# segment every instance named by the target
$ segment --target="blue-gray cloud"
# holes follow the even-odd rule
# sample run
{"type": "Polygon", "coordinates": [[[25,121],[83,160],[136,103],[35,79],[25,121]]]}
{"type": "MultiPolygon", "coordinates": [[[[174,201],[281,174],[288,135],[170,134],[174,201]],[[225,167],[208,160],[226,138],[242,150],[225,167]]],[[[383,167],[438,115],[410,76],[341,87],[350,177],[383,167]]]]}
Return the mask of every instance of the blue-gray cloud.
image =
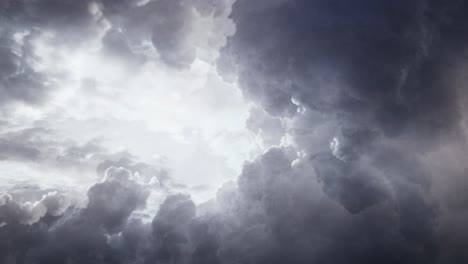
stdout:
{"type": "MultiPolygon", "coordinates": [[[[251,161],[246,162],[237,180],[222,187],[214,200],[197,205],[185,194],[169,194],[149,223],[137,218],[134,213],[145,206],[151,186],[138,181],[135,174],[158,175],[161,184],[171,188],[164,173],[148,164],[126,159],[102,161],[96,170],[106,177],[88,189],[86,206],[65,203],[61,192],[48,192],[34,202],[25,202],[10,194],[0,195],[0,262],[33,264],[74,263],[326,263],[465,263],[468,258],[463,246],[467,244],[466,211],[466,167],[460,160],[468,153],[453,146],[466,144],[463,122],[466,118],[465,85],[458,76],[466,66],[465,55],[468,39],[468,4],[461,0],[446,2],[427,0],[408,1],[398,0],[307,0],[236,0],[229,18],[236,24],[236,33],[228,38],[217,64],[227,79],[235,75],[244,96],[260,107],[252,111],[247,126],[255,132],[264,134],[266,141],[277,145],[251,161]],[[436,193],[434,183],[442,183],[449,191],[436,193]],[[433,153],[446,152],[455,156],[439,157],[433,153]]],[[[2,1],[0,9],[8,26],[0,51],[6,59],[0,65],[1,102],[22,101],[31,104],[45,100],[48,89],[43,86],[45,76],[31,72],[33,57],[27,39],[43,31],[55,32],[57,45],[79,45],[75,41],[95,36],[100,24],[110,23],[111,28],[103,34],[103,51],[136,65],[149,58],[133,48],[146,41],[151,43],[165,64],[179,69],[189,67],[196,57],[198,46],[192,40],[194,16],[218,17],[230,10],[230,1],[189,0],[161,0],[138,4],[133,1],[2,1]],[[33,85],[19,86],[12,78],[34,79],[33,85]],[[24,29],[31,29],[20,44],[14,34],[24,29]]],[[[0,159],[42,161],[45,149],[66,143],[47,139],[41,130],[33,129],[3,134],[0,140],[0,159]]],[[[105,155],[99,145],[68,145],[59,156],[62,161],[77,162],[90,154],[105,155]]]]}

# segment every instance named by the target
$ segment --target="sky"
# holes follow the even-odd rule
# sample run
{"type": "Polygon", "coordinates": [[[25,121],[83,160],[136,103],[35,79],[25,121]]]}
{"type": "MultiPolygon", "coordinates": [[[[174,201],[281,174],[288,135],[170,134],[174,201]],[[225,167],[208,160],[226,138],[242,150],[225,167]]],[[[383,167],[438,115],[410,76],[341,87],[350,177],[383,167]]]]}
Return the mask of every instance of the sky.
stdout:
{"type": "Polygon", "coordinates": [[[464,0],[443,1],[427,0],[83,0],[0,0],[0,264],[145,264],[382,263],[440,264],[467,263],[468,225],[468,78],[468,2],[464,0]]]}

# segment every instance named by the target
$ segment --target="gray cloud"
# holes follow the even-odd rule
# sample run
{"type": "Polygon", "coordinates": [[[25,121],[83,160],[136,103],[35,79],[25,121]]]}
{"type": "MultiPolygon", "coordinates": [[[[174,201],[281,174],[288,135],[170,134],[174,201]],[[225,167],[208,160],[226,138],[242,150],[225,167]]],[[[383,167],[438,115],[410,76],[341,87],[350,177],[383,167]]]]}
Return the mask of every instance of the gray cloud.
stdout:
{"type": "MultiPolygon", "coordinates": [[[[354,181],[351,185],[329,182],[318,183],[315,177],[322,174],[315,175],[312,163],[307,158],[291,164],[296,157],[290,151],[282,149],[272,149],[257,160],[246,166],[239,180],[239,195],[235,206],[230,205],[231,214],[237,214],[230,223],[236,229],[226,234],[220,241],[237,239],[237,242],[223,244],[221,252],[225,252],[230,261],[244,263],[283,263],[287,262],[302,263],[318,262],[325,263],[346,263],[351,260],[363,263],[433,263],[435,259],[433,253],[434,243],[431,228],[431,207],[413,190],[399,189],[397,196],[385,195],[385,191],[367,182],[358,182],[363,179],[358,175],[329,175],[325,177],[336,177],[338,181],[344,178],[354,181]],[[362,204],[367,208],[351,215],[345,208],[353,212],[353,203],[360,201],[369,202],[375,201],[374,205],[362,204]],[[345,197],[338,199],[328,192],[334,192],[345,197]],[[368,195],[368,197],[356,197],[356,195],[368,195]]],[[[337,173],[340,169],[328,164],[322,159],[322,166],[328,166],[337,173]]]]}
{"type": "Polygon", "coordinates": [[[227,35],[222,24],[229,24],[228,13],[232,1],[212,1],[208,0],[186,1],[149,1],[143,4],[137,4],[137,1],[118,1],[96,0],[74,1],[52,0],[38,1],[21,0],[17,1],[2,1],[0,8],[2,25],[0,29],[0,55],[3,59],[0,65],[0,103],[20,102],[30,104],[44,103],[52,88],[57,88],[54,77],[36,67],[42,61],[36,50],[34,39],[45,36],[51,46],[74,48],[88,46],[94,41],[103,43],[103,55],[109,55],[113,58],[120,59],[132,69],[150,59],[156,59],[155,50],[161,60],[171,66],[178,68],[188,68],[196,58],[198,48],[204,49],[213,44],[218,47],[224,43],[227,35]],[[203,17],[220,24],[214,27],[207,43],[196,35],[194,25],[203,17]]]}
{"type": "Polygon", "coordinates": [[[62,214],[68,206],[69,204],[66,197],[55,192],[50,192],[42,196],[40,200],[32,203],[32,202],[19,203],[13,200],[12,196],[4,193],[0,198],[0,224],[5,225],[10,224],[14,221],[17,221],[23,224],[32,224],[38,221],[43,217],[48,214],[53,216],[57,216],[62,214]]]}
{"type": "Polygon", "coordinates": [[[269,116],[263,109],[257,108],[252,108],[249,117],[246,122],[246,127],[252,131],[258,134],[264,142],[266,146],[279,145],[281,141],[281,138],[285,135],[285,130],[282,125],[281,120],[277,118],[269,116]]]}
{"type": "Polygon", "coordinates": [[[18,102],[32,104],[42,103],[45,99],[47,92],[53,88],[53,82],[42,73],[36,70],[34,66],[38,61],[34,48],[31,42],[38,34],[30,31],[25,32],[21,31],[16,32],[7,26],[0,26],[1,35],[0,40],[0,55],[2,58],[0,65],[0,104],[3,105],[12,102],[18,102]]]}
{"type": "Polygon", "coordinates": [[[112,167],[107,170],[103,181],[94,185],[88,191],[88,203],[86,207],[80,208],[75,206],[64,209],[54,193],[45,196],[38,202],[23,209],[24,205],[14,203],[8,196],[2,197],[0,206],[2,218],[7,215],[7,224],[0,227],[0,235],[7,240],[0,245],[0,258],[3,262],[12,261],[16,263],[60,263],[66,261],[73,263],[80,263],[84,261],[91,263],[102,263],[102,261],[112,261],[111,249],[107,243],[106,236],[122,231],[133,211],[143,206],[149,193],[145,186],[139,184],[131,179],[131,173],[125,169],[112,167]],[[17,228],[23,231],[17,236],[13,233],[17,228]],[[30,243],[25,243],[25,239],[30,243]]]}
{"type": "Polygon", "coordinates": [[[20,102],[35,105],[44,103],[47,99],[50,92],[57,88],[57,84],[55,78],[37,67],[42,63],[34,41],[52,32],[54,39],[54,45],[71,45],[75,46],[85,38],[95,37],[98,32],[102,31],[101,26],[103,18],[99,11],[98,7],[92,8],[93,1],[82,1],[76,2],[55,0],[37,1],[21,0],[19,1],[2,1],[1,9],[2,15],[0,19],[2,24],[0,28],[1,35],[0,42],[0,54],[3,58],[0,64],[0,104],[4,104],[20,102]]]}
{"type": "Polygon", "coordinates": [[[56,41],[55,45],[78,45],[88,38],[92,37],[101,31],[105,26],[105,19],[100,10],[99,1],[86,0],[77,2],[71,1],[52,0],[38,1],[21,0],[19,1],[13,1],[6,7],[4,19],[10,24],[12,29],[16,31],[21,31],[34,29],[40,32],[50,32],[55,34],[56,41]]]}
{"type": "MultiPolygon", "coordinates": [[[[463,28],[468,22],[463,15],[467,7],[463,1],[445,4],[428,1],[407,2],[403,1],[258,1],[254,3],[240,0],[233,5],[232,18],[236,24],[236,34],[229,39],[218,63],[221,72],[236,72],[245,97],[261,105],[270,115],[290,119],[284,126],[288,136],[296,149],[304,152],[308,181],[282,179],[298,168],[278,167],[281,161],[269,162],[273,154],[269,152],[261,158],[261,162],[245,167],[239,181],[239,190],[245,189],[249,204],[253,204],[252,200],[260,200],[261,208],[286,211],[288,207],[309,214],[310,221],[330,216],[335,208],[329,204],[314,211],[309,207],[301,208],[298,201],[291,201],[283,207],[278,200],[270,204],[263,200],[283,194],[287,197],[306,197],[315,184],[321,191],[315,199],[326,199],[346,210],[351,215],[337,215],[315,230],[312,224],[301,226],[291,216],[295,213],[267,212],[259,222],[278,221],[269,231],[273,234],[279,232],[281,236],[258,241],[247,247],[257,254],[254,263],[278,261],[283,262],[305,263],[312,260],[323,263],[345,263],[349,262],[370,263],[442,263],[446,260],[464,259],[464,252],[456,250],[447,250],[437,238],[446,236],[443,225],[437,224],[440,219],[452,219],[450,212],[440,212],[441,198],[432,196],[433,178],[441,178],[436,182],[453,181],[446,177],[446,169],[435,172],[425,158],[427,154],[456,141],[463,145],[465,141],[460,122],[463,117],[464,84],[456,81],[459,71],[466,63],[464,57],[467,32],[463,28]],[[312,239],[328,229],[333,231],[314,243],[312,239]],[[295,188],[275,184],[276,176],[295,188]],[[279,243],[265,252],[264,246],[272,241],[279,243]],[[298,190],[301,185],[309,186],[310,190],[298,190]],[[263,176],[271,169],[270,177],[263,176]],[[345,225],[347,230],[338,230],[345,225]]],[[[262,118],[251,116],[251,123],[256,122],[266,129],[269,125],[261,124],[262,118]]],[[[455,248],[463,239],[451,243],[455,248]]],[[[246,255],[246,252],[236,252],[234,256],[246,255]]]]}
{"type": "Polygon", "coordinates": [[[170,187],[170,178],[169,173],[166,169],[158,168],[148,163],[135,161],[136,157],[130,156],[121,158],[116,161],[109,160],[109,159],[102,162],[97,166],[96,170],[99,175],[103,175],[106,170],[111,167],[123,167],[127,169],[133,173],[138,173],[142,180],[146,182],[152,182],[153,178],[157,179],[159,184],[163,187],[170,187]]]}
{"type": "Polygon", "coordinates": [[[80,144],[70,139],[58,139],[54,130],[39,126],[33,127],[7,130],[0,134],[0,160],[21,161],[41,163],[50,162],[63,167],[70,167],[88,164],[94,169],[95,164],[107,158],[112,157],[109,151],[100,146],[98,142],[88,142],[84,144],[80,144]]]}
{"type": "Polygon", "coordinates": [[[99,139],[89,141],[84,143],[80,143],[68,138],[60,139],[56,131],[39,126],[34,127],[7,130],[0,134],[0,160],[21,161],[41,163],[49,162],[55,166],[66,167],[76,167],[87,168],[95,171],[100,176],[104,175],[105,171],[112,166],[128,168],[133,173],[137,172],[143,177],[145,181],[150,181],[154,176],[162,183],[169,180],[169,176],[166,170],[144,162],[138,161],[137,157],[125,151],[115,152],[103,147],[99,139]]]}
{"type": "Polygon", "coordinates": [[[434,134],[445,135],[449,129],[456,127],[459,116],[456,97],[458,86],[448,78],[451,66],[458,64],[465,42],[463,27],[467,22],[462,15],[466,6],[461,2],[439,6],[431,1],[417,1],[409,3],[405,1],[382,1],[374,2],[362,0],[357,2],[333,1],[276,1],[267,4],[263,2],[254,5],[246,1],[236,1],[232,15],[237,27],[235,36],[230,38],[219,63],[221,67],[237,69],[244,94],[261,104],[272,115],[293,114],[297,108],[292,99],[312,110],[316,110],[338,116],[342,126],[357,126],[379,131],[389,136],[395,136],[415,130],[419,131],[417,138],[434,134]]]}
{"type": "Polygon", "coordinates": [[[122,168],[109,167],[105,173],[105,177],[102,182],[91,187],[88,192],[89,203],[82,213],[89,219],[97,223],[99,223],[107,230],[111,231],[116,229],[123,224],[124,224],[132,212],[138,208],[142,208],[149,194],[149,190],[145,190],[145,187],[131,180],[132,175],[131,172],[122,168]]]}
{"type": "MultiPolygon", "coordinates": [[[[466,167],[464,163],[466,141],[461,121],[466,119],[463,83],[454,81],[465,63],[464,55],[467,42],[467,5],[463,0],[445,3],[435,1],[305,0],[248,1],[238,0],[233,7],[231,18],[236,23],[236,34],[229,38],[218,62],[219,70],[228,76],[234,73],[245,96],[262,108],[252,111],[247,126],[256,132],[266,131],[264,140],[275,145],[283,137],[291,145],[271,148],[245,165],[237,181],[224,185],[212,201],[196,206],[189,196],[181,194],[168,195],[149,224],[133,217],[135,211],[144,207],[151,187],[146,181],[155,175],[162,184],[168,184],[164,172],[148,164],[135,162],[132,157],[102,161],[96,171],[106,177],[87,191],[88,204],[83,207],[64,203],[60,193],[47,193],[35,202],[16,201],[13,195],[1,195],[0,200],[0,261],[7,263],[305,263],[462,263],[468,259],[464,246],[467,240],[466,167]],[[138,181],[137,174],[143,175],[144,183],[138,181]]],[[[70,38],[82,39],[105,19],[114,27],[103,39],[105,52],[119,54],[125,61],[140,57],[135,47],[150,40],[164,62],[176,68],[189,67],[202,44],[193,39],[196,16],[222,18],[230,8],[230,3],[222,1],[153,1],[140,5],[127,1],[99,1],[95,11],[89,9],[90,1],[74,2],[52,0],[40,2],[2,2],[0,9],[11,20],[22,21],[18,28],[29,26],[77,34],[70,38]]],[[[90,154],[105,158],[104,150],[95,144],[77,145],[47,139],[41,129],[28,129],[15,133],[5,133],[0,141],[1,159],[44,160],[59,147],[58,160],[74,163],[85,160],[90,154]]],[[[24,69],[31,78],[26,66],[19,66],[30,55],[16,52],[15,43],[1,51],[7,59],[1,66],[0,79],[6,79],[24,69]]],[[[218,46],[223,43],[224,34],[215,41],[218,46]]],[[[4,43],[13,43],[11,33],[4,43]]],[[[29,93],[20,93],[25,102],[29,93]]]]}
{"type": "MultiPolygon", "coordinates": [[[[10,244],[0,252],[6,252],[5,258],[16,252],[15,259],[27,259],[26,263],[48,263],[69,259],[73,264],[88,260],[92,263],[131,263],[135,262],[188,263],[309,263],[315,261],[326,263],[348,263],[350,259],[364,263],[437,263],[436,237],[434,227],[435,209],[421,193],[420,184],[403,183],[394,178],[399,175],[388,175],[388,186],[382,187],[382,183],[365,183],[358,174],[328,176],[339,180],[344,177],[358,180],[346,190],[340,189],[343,185],[316,180],[322,173],[315,174],[315,160],[305,157],[298,159],[293,149],[273,148],[245,166],[237,184],[227,185],[220,190],[215,201],[198,207],[185,195],[175,195],[167,197],[160,207],[152,222],[148,224],[129,219],[131,212],[144,203],[144,187],[132,181],[127,170],[113,168],[107,171],[108,176],[102,182],[91,187],[88,193],[89,203],[84,209],[71,208],[57,219],[42,218],[38,223],[20,226],[12,224],[0,227],[0,233],[5,234],[16,227],[23,231],[21,236],[11,236],[11,240],[18,241],[28,238],[31,244],[10,244]],[[346,202],[329,193],[330,187],[358,204],[364,202],[363,207],[351,214],[346,202]],[[355,200],[351,197],[368,192],[377,195],[355,200]]],[[[323,158],[318,162],[326,163],[323,158]]]]}
{"type": "Polygon", "coordinates": [[[17,131],[10,131],[2,134],[0,141],[1,150],[0,153],[0,160],[12,159],[27,160],[32,160],[32,161],[41,159],[45,154],[47,148],[54,142],[49,137],[49,130],[42,128],[28,128],[17,131]]]}
{"type": "MultiPolygon", "coordinates": [[[[144,5],[136,6],[122,12],[120,16],[116,14],[109,16],[111,20],[117,28],[121,28],[124,35],[126,35],[131,43],[138,46],[145,41],[150,41],[156,49],[162,61],[173,67],[180,68],[188,68],[196,58],[198,48],[205,48],[206,44],[197,36],[198,31],[203,30],[195,27],[197,22],[200,18],[209,18],[218,24],[213,30],[213,36],[209,41],[220,47],[228,34],[223,32],[224,24],[229,24],[227,17],[228,11],[232,1],[226,0],[219,1],[199,0],[195,1],[177,0],[175,1],[164,0],[160,1],[150,1],[144,5]]],[[[115,10],[111,7],[119,5],[105,1],[105,9],[109,3],[109,9],[115,10]]]]}

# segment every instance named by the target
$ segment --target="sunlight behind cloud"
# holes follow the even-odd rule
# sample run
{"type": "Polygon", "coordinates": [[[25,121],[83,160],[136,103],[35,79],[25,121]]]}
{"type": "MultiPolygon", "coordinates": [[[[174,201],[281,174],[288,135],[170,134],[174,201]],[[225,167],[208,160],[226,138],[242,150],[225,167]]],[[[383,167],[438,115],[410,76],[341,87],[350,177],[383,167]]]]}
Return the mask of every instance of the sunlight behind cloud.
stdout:
{"type": "Polygon", "coordinates": [[[102,51],[102,45],[89,45],[72,49],[58,46],[53,47],[46,34],[35,41],[40,61],[38,68],[54,77],[57,87],[48,104],[34,110],[33,114],[27,114],[26,109],[17,111],[16,115],[28,120],[22,124],[39,122],[54,130],[57,137],[75,141],[80,144],[99,139],[102,146],[113,152],[129,152],[148,163],[164,161],[171,174],[178,182],[196,190],[194,197],[200,201],[212,197],[219,186],[238,175],[244,160],[249,159],[259,152],[261,148],[253,134],[246,129],[245,122],[248,117],[250,106],[243,99],[235,84],[223,82],[212,62],[198,59],[187,69],[174,69],[157,60],[132,63],[102,51]]]}

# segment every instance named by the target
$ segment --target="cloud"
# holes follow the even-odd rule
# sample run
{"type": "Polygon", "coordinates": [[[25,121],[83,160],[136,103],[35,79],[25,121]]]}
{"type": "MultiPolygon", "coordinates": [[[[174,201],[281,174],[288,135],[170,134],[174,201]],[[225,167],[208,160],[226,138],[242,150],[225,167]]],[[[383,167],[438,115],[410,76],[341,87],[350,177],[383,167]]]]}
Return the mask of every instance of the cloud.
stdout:
{"type": "Polygon", "coordinates": [[[236,24],[236,34],[229,39],[219,63],[221,67],[237,70],[244,95],[261,104],[272,115],[294,114],[297,108],[293,100],[309,109],[327,113],[340,117],[341,126],[356,126],[380,132],[388,136],[395,136],[417,130],[419,138],[433,134],[446,135],[448,130],[456,127],[459,120],[457,101],[458,85],[449,79],[450,65],[456,65],[460,58],[457,54],[463,52],[464,32],[462,28],[467,22],[461,15],[466,7],[462,2],[441,7],[431,2],[381,1],[376,2],[364,1],[353,2],[335,1],[265,1],[254,4],[242,0],[235,2],[231,16],[236,24]]]}
{"type": "Polygon", "coordinates": [[[7,25],[0,27],[0,31],[2,35],[0,39],[0,56],[3,58],[0,64],[0,104],[3,105],[13,102],[18,102],[30,104],[34,104],[43,103],[48,93],[53,87],[53,81],[48,78],[41,72],[36,70],[36,66],[39,62],[32,41],[37,37],[37,33],[33,31],[15,31],[7,25]]]}
{"type": "MultiPolygon", "coordinates": [[[[307,263],[314,261],[325,263],[345,263],[350,260],[371,263],[378,261],[387,261],[392,264],[397,261],[423,263],[433,261],[432,250],[434,241],[432,231],[422,224],[426,221],[431,221],[431,209],[415,192],[408,190],[401,190],[396,199],[385,195],[385,189],[365,182],[358,175],[326,176],[358,181],[351,184],[336,185],[326,181],[319,183],[316,177],[324,177],[320,171],[315,176],[313,163],[306,157],[294,162],[297,158],[289,149],[271,149],[252,163],[247,165],[239,179],[238,206],[229,205],[235,217],[227,221],[234,230],[225,234],[219,241],[236,241],[229,243],[221,243],[222,247],[221,252],[234,252],[227,256],[229,261],[264,263],[277,262],[307,263]],[[373,205],[365,205],[366,210],[353,211],[353,204],[357,201],[381,201],[373,205]],[[418,208],[419,215],[415,215],[405,209],[404,204],[413,209],[418,208]],[[330,194],[331,192],[346,196],[341,200],[330,194]],[[371,195],[361,200],[355,195],[371,195]]],[[[327,166],[324,161],[319,161],[323,166],[327,166]]],[[[329,165],[331,169],[336,170],[333,165],[329,165]]]]}
{"type": "MultiPolygon", "coordinates": [[[[446,236],[438,224],[439,219],[452,219],[451,213],[438,211],[444,198],[432,196],[433,182],[448,184],[447,168],[434,171],[434,166],[424,158],[431,153],[453,144],[467,144],[462,129],[465,105],[463,83],[457,81],[466,62],[462,57],[465,51],[467,32],[462,27],[468,23],[462,14],[467,7],[464,3],[440,4],[430,1],[407,2],[403,1],[258,1],[254,2],[239,0],[233,6],[231,17],[236,24],[236,34],[229,38],[218,62],[219,70],[229,78],[234,72],[245,97],[261,106],[271,116],[281,119],[285,134],[281,143],[291,145],[300,155],[280,154],[283,150],[271,150],[245,168],[239,179],[240,200],[248,198],[245,203],[251,205],[258,219],[252,220],[267,236],[245,247],[249,252],[235,250],[231,257],[248,256],[246,260],[234,260],[240,262],[285,262],[304,263],[314,260],[321,263],[372,262],[397,263],[440,263],[447,259],[463,259],[464,252],[441,247],[437,238],[446,236]],[[309,223],[303,225],[294,218],[295,211],[303,212],[309,223]],[[294,172],[307,174],[311,179],[288,179],[294,172]],[[308,206],[301,207],[299,201],[315,191],[315,198],[308,198],[308,206]],[[313,210],[312,201],[329,201],[313,210]],[[330,217],[316,229],[312,223],[330,217]],[[284,198],[268,202],[275,197],[284,198]],[[280,207],[283,200],[289,203],[280,207]],[[309,186],[306,191],[299,186],[309,186]]],[[[263,117],[251,114],[249,124],[261,124],[263,117]]],[[[241,224],[244,231],[249,227],[241,224]]],[[[437,164],[448,162],[444,159],[437,164]]]]}
{"type": "Polygon", "coordinates": [[[124,167],[128,169],[133,173],[138,173],[142,180],[148,182],[155,178],[158,182],[169,184],[170,178],[167,170],[138,160],[139,158],[126,151],[112,152],[104,147],[98,138],[84,143],[77,142],[69,138],[59,139],[58,131],[40,126],[34,127],[8,129],[0,134],[0,160],[5,161],[14,161],[38,163],[48,163],[52,166],[56,166],[66,168],[74,168],[89,169],[96,172],[98,176],[105,175],[106,170],[111,167],[124,167]]]}
{"type": "MultiPolygon", "coordinates": [[[[88,192],[89,204],[82,209],[71,207],[55,220],[44,218],[29,227],[23,224],[21,236],[11,235],[11,241],[21,241],[28,236],[30,242],[14,259],[29,259],[27,263],[70,260],[73,264],[85,260],[100,263],[131,263],[137,261],[152,261],[186,263],[212,263],[253,262],[258,263],[285,262],[306,263],[317,261],[325,263],[347,263],[350,259],[368,263],[379,261],[411,263],[437,263],[434,223],[434,209],[420,193],[419,184],[412,185],[395,180],[389,183],[396,194],[377,183],[366,185],[358,175],[339,175],[331,177],[357,179],[359,184],[352,184],[346,193],[338,187],[336,192],[350,196],[369,193],[377,194],[377,200],[371,196],[367,198],[374,202],[351,214],[345,200],[338,199],[329,193],[328,183],[317,181],[313,162],[307,157],[297,157],[293,149],[273,148],[245,166],[237,184],[227,185],[220,190],[216,200],[209,204],[196,206],[187,195],[169,195],[160,206],[151,223],[144,223],[129,216],[145,201],[145,187],[134,181],[130,171],[113,167],[107,170],[103,181],[92,186],[88,192]]],[[[19,249],[19,244],[9,244],[1,252],[6,252],[3,258],[11,257],[14,248],[19,249]]],[[[5,234],[19,225],[10,224],[0,227],[0,233],[5,234]]]]}
{"type": "Polygon", "coordinates": [[[21,204],[12,201],[10,195],[2,196],[1,202],[2,218],[6,215],[8,219],[1,219],[5,224],[0,227],[0,234],[9,240],[4,244],[0,245],[0,260],[7,261],[13,258],[13,262],[23,260],[27,263],[50,263],[54,261],[70,261],[74,263],[82,261],[97,261],[96,258],[104,257],[109,253],[105,250],[110,250],[107,242],[106,236],[122,231],[133,211],[144,206],[149,193],[146,187],[132,180],[130,171],[120,168],[113,167],[108,169],[102,182],[97,183],[88,190],[88,203],[84,208],[74,205],[65,204],[57,193],[50,193],[37,202],[21,204]],[[17,237],[13,232],[17,229],[23,230],[17,237]],[[28,239],[30,243],[25,243],[23,239],[28,239]],[[19,250],[24,247],[23,251],[19,250]]]}
{"type": "Polygon", "coordinates": [[[124,224],[132,212],[138,208],[143,208],[150,192],[140,185],[131,180],[132,175],[130,171],[120,168],[111,167],[106,170],[103,181],[91,187],[88,191],[88,196],[89,202],[83,214],[96,223],[101,224],[106,230],[113,230],[124,224]]]}
{"type": "Polygon", "coordinates": [[[152,182],[157,181],[157,185],[159,185],[162,187],[169,187],[165,185],[170,185],[171,180],[169,174],[167,170],[161,168],[157,168],[150,164],[144,162],[140,162],[134,161],[135,157],[124,157],[116,161],[108,160],[102,162],[97,166],[96,170],[99,175],[105,174],[106,170],[112,167],[123,167],[130,171],[133,174],[138,174],[141,180],[148,183],[152,182]]]}
{"type": "Polygon", "coordinates": [[[267,114],[263,109],[257,108],[252,108],[249,117],[246,121],[246,127],[257,134],[262,139],[263,143],[267,146],[276,145],[280,144],[281,140],[285,133],[285,131],[279,118],[272,117],[267,114]]]}
{"type": "MultiPolygon", "coordinates": [[[[232,24],[227,17],[232,1],[211,1],[207,0],[193,1],[178,0],[174,1],[163,0],[161,1],[150,1],[145,4],[134,7],[123,13],[122,19],[115,22],[129,38],[131,42],[137,44],[143,41],[150,41],[156,49],[162,61],[173,67],[180,68],[187,68],[192,64],[197,56],[200,57],[204,51],[210,53],[207,49],[216,50],[224,44],[226,38],[231,32],[232,24]],[[208,34],[206,38],[199,37],[208,34]]],[[[210,55],[206,58],[208,59],[213,56],[210,55]]]]}
{"type": "Polygon", "coordinates": [[[14,201],[10,195],[4,193],[0,198],[0,208],[1,224],[4,225],[10,224],[15,221],[24,224],[31,224],[35,223],[48,214],[52,216],[57,216],[62,214],[68,206],[69,203],[64,195],[58,194],[58,192],[49,192],[38,201],[31,203],[32,202],[19,203],[14,201]]]}
{"type": "MultiPolygon", "coordinates": [[[[35,70],[34,37],[50,35],[55,46],[70,50],[97,40],[97,53],[110,56],[140,71],[149,60],[159,60],[180,74],[200,59],[209,64],[217,61],[218,70],[241,89],[245,97],[255,105],[246,126],[262,138],[265,145],[275,145],[245,164],[237,179],[225,184],[210,201],[196,204],[190,195],[176,192],[194,190],[167,178],[167,172],[128,153],[114,153],[94,142],[57,139],[37,121],[31,128],[3,129],[0,140],[0,159],[27,162],[55,162],[53,166],[76,165],[92,167],[104,179],[89,186],[83,201],[75,202],[59,190],[32,190],[27,194],[14,193],[0,195],[0,262],[33,264],[52,263],[300,263],[460,263],[468,259],[464,249],[468,236],[464,223],[467,219],[466,174],[466,97],[464,76],[468,5],[461,1],[446,2],[426,1],[262,0],[254,1],[164,0],[140,2],[128,1],[68,1],[50,0],[35,2],[23,1],[2,1],[0,9],[7,24],[0,51],[6,59],[0,65],[0,82],[5,104],[17,101],[32,105],[45,101],[49,74],[35,70]],[[156,208],[147,206],[153,192],[161,193],[163,200],[156,208]],[[150,215],[150,221],[139,214],[141,210],[150,215]]],[[[196,147],[173,150],[179,156],[187,155],[198,166],[181,167],[193,183],[204,182],[200,175],[216,170],[224,160],[203,152],[211,141],[189,129],[183,136],[188,141],[191,135],[197,139],[196,147]]],[[[119,146],[138,137],[137,127],[128,122],[123,126],[108,127],[108,139],[115,137],[119,146]],[[132,131],[126,140],[116,130],[132,131]]],[[[145,148],[155,135],[142,133],[145,148]]],[[[131,98],[131,108],[144,97],[143,93],[131,98]]],[[[225,107],[213,103],[211,113],[225,107]]],[[[189,89],[187,93],[194,96],[202,94],[189,89]]],[[[80,129],[70,128],[70,133],[80,134],[80,129]]],[[[160,111],[175,106],[162,105],[160,111]]],[[[213,98],[224,97],[212,91],[213,98]]]]}
{"type": "Polygon", "coordinates": [[[0,160],[18,161],[35,162],[39,163],[44,162],[53,162],[63,167],[82,165],[87,162],[94,170],[95,163],[100,162],[111,155],[108,150],[101,146],[96,142],[91,141],[84,144],[81,144],[70,139],[58,139],[56,130],[36,125],[32,127],[17,128],[7,129],[1,133],[0,144],[0,160]]]}
{"type": "Polygon", "coordinates": [[[51,92],[57,89],[56,77],[43,69],[43,57],[39,54],[37,42],[44,39],[50,39],[57,46],[71,46],[76,47],[78,43],[82,43],[99,35],[106,29],[105,21],[96,2],[90,1],[73,2],[56,0],[34,1],[21,0],[19,1],[2,1],[0,8],[2,14],[0,31],[2,36],[0,40],[0,54],[3,58],[0,64],[0,102],[1,106],[17,103],[23,103],[31,105],[42,105],[50,96],[51,92]]]}
{"type": "Polygon", "coordinates": [[[46,72],[42,69],[43,59],[37,51],[39,40],[55,47],[66,48],[69,53],[79,48],[95,46],[103,46],[102,53],[114,58],[120,58],[132,68],[141,64],[148,60],[161,60],[174,68],[188,68],[199,57],[212,61],[217,55],[217,51],[225,42],[227,36],[233,32],[233,25],[227,17],[231,5],[230,1],[211,1],[207,0],[193,1],[149,1],[140,5],[133,1],[93,1],[89,0],[76,2],[57,0],[35,1],[22,0],[18,1],[2,1],[0,11],[3,15],[2,20],[0,44],[0,54],[3,58],[0,64],[0,104],[15,102],[34,104],[44,103],[50,93],[57,85],[54,73],[46,72]]]}

